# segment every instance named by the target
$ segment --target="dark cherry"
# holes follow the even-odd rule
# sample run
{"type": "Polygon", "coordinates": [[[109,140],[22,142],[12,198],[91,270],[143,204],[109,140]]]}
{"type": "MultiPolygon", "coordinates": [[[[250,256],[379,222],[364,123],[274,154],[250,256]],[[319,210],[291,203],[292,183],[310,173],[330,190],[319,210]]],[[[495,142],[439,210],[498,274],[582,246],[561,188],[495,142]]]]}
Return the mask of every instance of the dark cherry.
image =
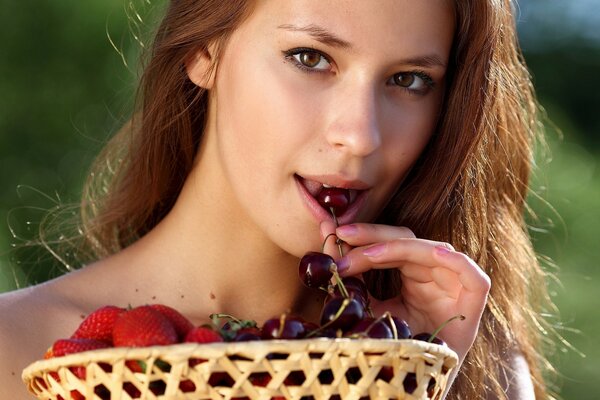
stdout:
{"type": "Polygon", "coordinates": [[[399,339],[406,339],[410,338],[412,334],[408,324],[403,320],[397,317],[393,316],[391,317],[392,321],[385,317],[384,322],[393,330],[392,323],[395,325],[396,331],[399,339]]]}
{"type": "MultiPolygon", "coordinates": [[[[428,342],[430,342],[430,339],[432,334],[430,333],[423,332],[412,336],[412,339],[417,340],[428,342]]],[[[444,341],[436,336],[431,340],[431,343],[434,343],[440,345],[446,345],[444,341]]]]}
{"type": "Polygon", "coordinates": [[[305,333],[305,329],[304,325],[301,321],[291,318],[283,318],[283,325],[281,325],[282,321],[282,318],[278,317],[267,320],[262,327],[262,339],[298,339],[304,337],[305,333]]]}
{"type": "MultiPolygon", "coordinates": [[[[363,281],[356,277],[352,276],[353,277],[346,277],[342,278],[342,282],[348,293],[350,297],[354,297],[362,303],[365,309],[369,306],[369,299],[367,286],[363,281]]],[[[333,297],[341,296],[341,293],[337,284],[334,288],[333,297]]]]}
{"type": "Polygon", "coordinates": [[[362,337],[365,337],[379,339],[393,339],[393,332],[383,319],[378,319],[367,317],[360,321],[350,330],[349,334],[357,334],[362,337]]]}
{"type": "Polygon", "coordinates": [[[308,252],[301,258],[299,266],[299,275],[301,280],[307,287],[316,289],[327,286],[332,278],[333,274],[331,271],[334,265],[334,261],[332,257],[326,254],[318,252],[308,252]]]}
{"type": "Polygon", "coordinates": [[[245,328],[242,328],[237,331],[234,336],[233,341],[238,342],[248,341],[261,340],[262,338],[262,333],[260,329],[256,327],[249,327],[245,328]]]}
{"type": "Polygon", "coordinates": [[[331,187],[332,188],[327,188],[323,187],[319,193],[316,198],[319,204],[325,209],[329,211],[332,210],[336,217],[337,216],[342,215],[346,210],[350,202],[350,198],[348,190],[344,189],[331,187]]]}
{"type": "Polygon", "coordinates": [[[361,320],[364,318],[365,312],[361,303],[357,300],[353,298],[334,297],[325,304],[322,310],[321,317],[321,326],[327,325],[328,328],[335,329],[340,329],[343,331],[348,331],[361,320]],[[339,313],[339,316],[335,316],[339,313]]]}

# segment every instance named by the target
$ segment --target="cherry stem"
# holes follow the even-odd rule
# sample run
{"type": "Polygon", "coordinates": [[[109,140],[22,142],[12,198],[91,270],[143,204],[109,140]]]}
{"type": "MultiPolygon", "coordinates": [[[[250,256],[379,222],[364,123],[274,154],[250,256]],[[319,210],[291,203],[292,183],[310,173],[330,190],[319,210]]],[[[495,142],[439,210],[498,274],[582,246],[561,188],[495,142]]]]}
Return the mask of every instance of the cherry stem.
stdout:
{"type": "MultiPolygon", "coordinates": [[[[329,233],[325,238],[322,245],[321,252],[322,253],[324,253],[325,249],[326,241],[327,243],[328,238],[332,236],[336,236],[336,234],[334,233],[329,233]]],[[[337,244],[337,241],[336,242],[337,244]]]]}
{"type": "MultiPolygon", "coordinates": [[[[332,207],[329,208],[333,218],[336,228],[339,227],[339,223],[335,214],[334,208],[332,207]]],[[[340,253],[340,257],[342,257],[344,256],[342,247],[341,242],[341,241],[338,237],[336,240],[336,244],[338,245],[339,253],[340,253]]]]}
{"type": "Polygon", "coordinates": [[[383,319],[387,319],[392,329],[393,334],[393,338],[397,340],[398,338],[398,333],[396,325],[394,321],[390,312],[386,311],[381,318],[383,319]]]}
{"type": "Polygon", "coordinates": [[[223,313],[217,313],[215,314],[211,314],[209,317],[213,323],[214,325],[218,326],[218,322],[220,318],[226,318],[233,321],[237,323],[243,322],[239,319],[229,314],[223,313]]]}
{"type": "Polygon", "coordinates": [[[346,300],[350,297],[348,292],[344,285],[340,276],[337,270],[337,265],[334,263],[330,268],[330,272],[332,273],[335,280],[336,285],[340,288],[340,291],[342,295],[346,300]]]}
{"type": "Polygon", "coordinates": [[[284,326],[286,321],[287,315],[286,313],[282,313],[280,317],[280,322],[278,332],[278,338],[281,338],[282,332],[283,334],[284,326]]]}
{"type": "Polygon", "coordinates": [[[458,315],[454,316],[442,323],[431,335],[428,340],[429,343],[432,343],[442,329],[449,323],[457,319],[464,320],[467,318],[463,315],[458,315]]]}

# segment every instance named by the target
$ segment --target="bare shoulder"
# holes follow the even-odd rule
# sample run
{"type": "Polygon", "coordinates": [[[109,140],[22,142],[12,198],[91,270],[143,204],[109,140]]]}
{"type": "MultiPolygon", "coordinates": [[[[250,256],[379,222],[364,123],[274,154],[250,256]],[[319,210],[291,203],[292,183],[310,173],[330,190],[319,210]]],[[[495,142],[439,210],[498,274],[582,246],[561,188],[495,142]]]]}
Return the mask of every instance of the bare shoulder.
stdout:
{"type": "MultiPolygon", "coordinates": [[[[500,382],[503,387],[508,399],[531,400],[535,400],[535,392],[528,364],[523,355],[516,350],[507,354],[508,368],[501,370],[500,382]]],[[[497,398],[488,396],[487,400],[494,400],[497,398]]]]}
{"type": "Polygon", "coordinates": [[[57,290],[53,290],[54,283],[48,283],[2,294],[0,296],[0,352],[0,398],[22,399],[31,399],[21,379],[22,370],[32,362],[43,357],[46,350],[57,338],[66,336],[68,331],[73,329],[81,319],[77,305],[71,303],[57,290]]]}

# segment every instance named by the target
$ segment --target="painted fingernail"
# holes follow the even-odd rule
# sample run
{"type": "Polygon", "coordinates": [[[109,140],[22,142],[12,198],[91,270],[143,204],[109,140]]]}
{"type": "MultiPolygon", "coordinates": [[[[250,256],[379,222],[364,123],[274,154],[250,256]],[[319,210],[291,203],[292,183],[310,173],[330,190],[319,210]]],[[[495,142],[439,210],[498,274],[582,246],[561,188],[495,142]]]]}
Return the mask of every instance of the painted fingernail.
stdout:
{"type": "Polygon", "coordinates": [[[385,243],[380,243],[382,244],[377,244],[367,248],[363,250],[363,254],[369,257],[375,257],[380,255],[385,251],[386,245],[385,243]]]}
{"type": "Polygon", "coordinates": [[[450,249],[447,248],[442,246],[436,246],[435,249],[436,253],[442,256],[444,256],[450,253],[451,252],[450,249]]]}
{"type": "Polygon", "coordinates": [[[336,233],[340,236],[345,237],[351,237],[356,235],[358,231],[358,228],[354,225],[350,224],[352,225],[346,225],[339,227],[336,229],[336,233]]]}
{"type": "Polygon", "coordinates": [[[347,257],[343,257],[336,262],[338,272],[341,273],[348,270],[350,266],[350,262],[348,258],[347,257]]]}

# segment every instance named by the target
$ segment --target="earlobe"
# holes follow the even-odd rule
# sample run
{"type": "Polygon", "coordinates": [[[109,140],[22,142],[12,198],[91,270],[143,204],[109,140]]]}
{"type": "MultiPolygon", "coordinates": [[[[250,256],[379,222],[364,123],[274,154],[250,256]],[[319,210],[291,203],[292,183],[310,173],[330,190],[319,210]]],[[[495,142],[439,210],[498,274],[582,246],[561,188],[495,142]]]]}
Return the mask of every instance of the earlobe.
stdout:
{"type": "Polygon", "coordinates": [[[203,49],[198,51],[188,58],[185,64],[186,71],[189,78],[193,83],[202,88],[207,90],[211,89],[214,83],[214,62],[212,57],[208,50],[203,49]]]}

